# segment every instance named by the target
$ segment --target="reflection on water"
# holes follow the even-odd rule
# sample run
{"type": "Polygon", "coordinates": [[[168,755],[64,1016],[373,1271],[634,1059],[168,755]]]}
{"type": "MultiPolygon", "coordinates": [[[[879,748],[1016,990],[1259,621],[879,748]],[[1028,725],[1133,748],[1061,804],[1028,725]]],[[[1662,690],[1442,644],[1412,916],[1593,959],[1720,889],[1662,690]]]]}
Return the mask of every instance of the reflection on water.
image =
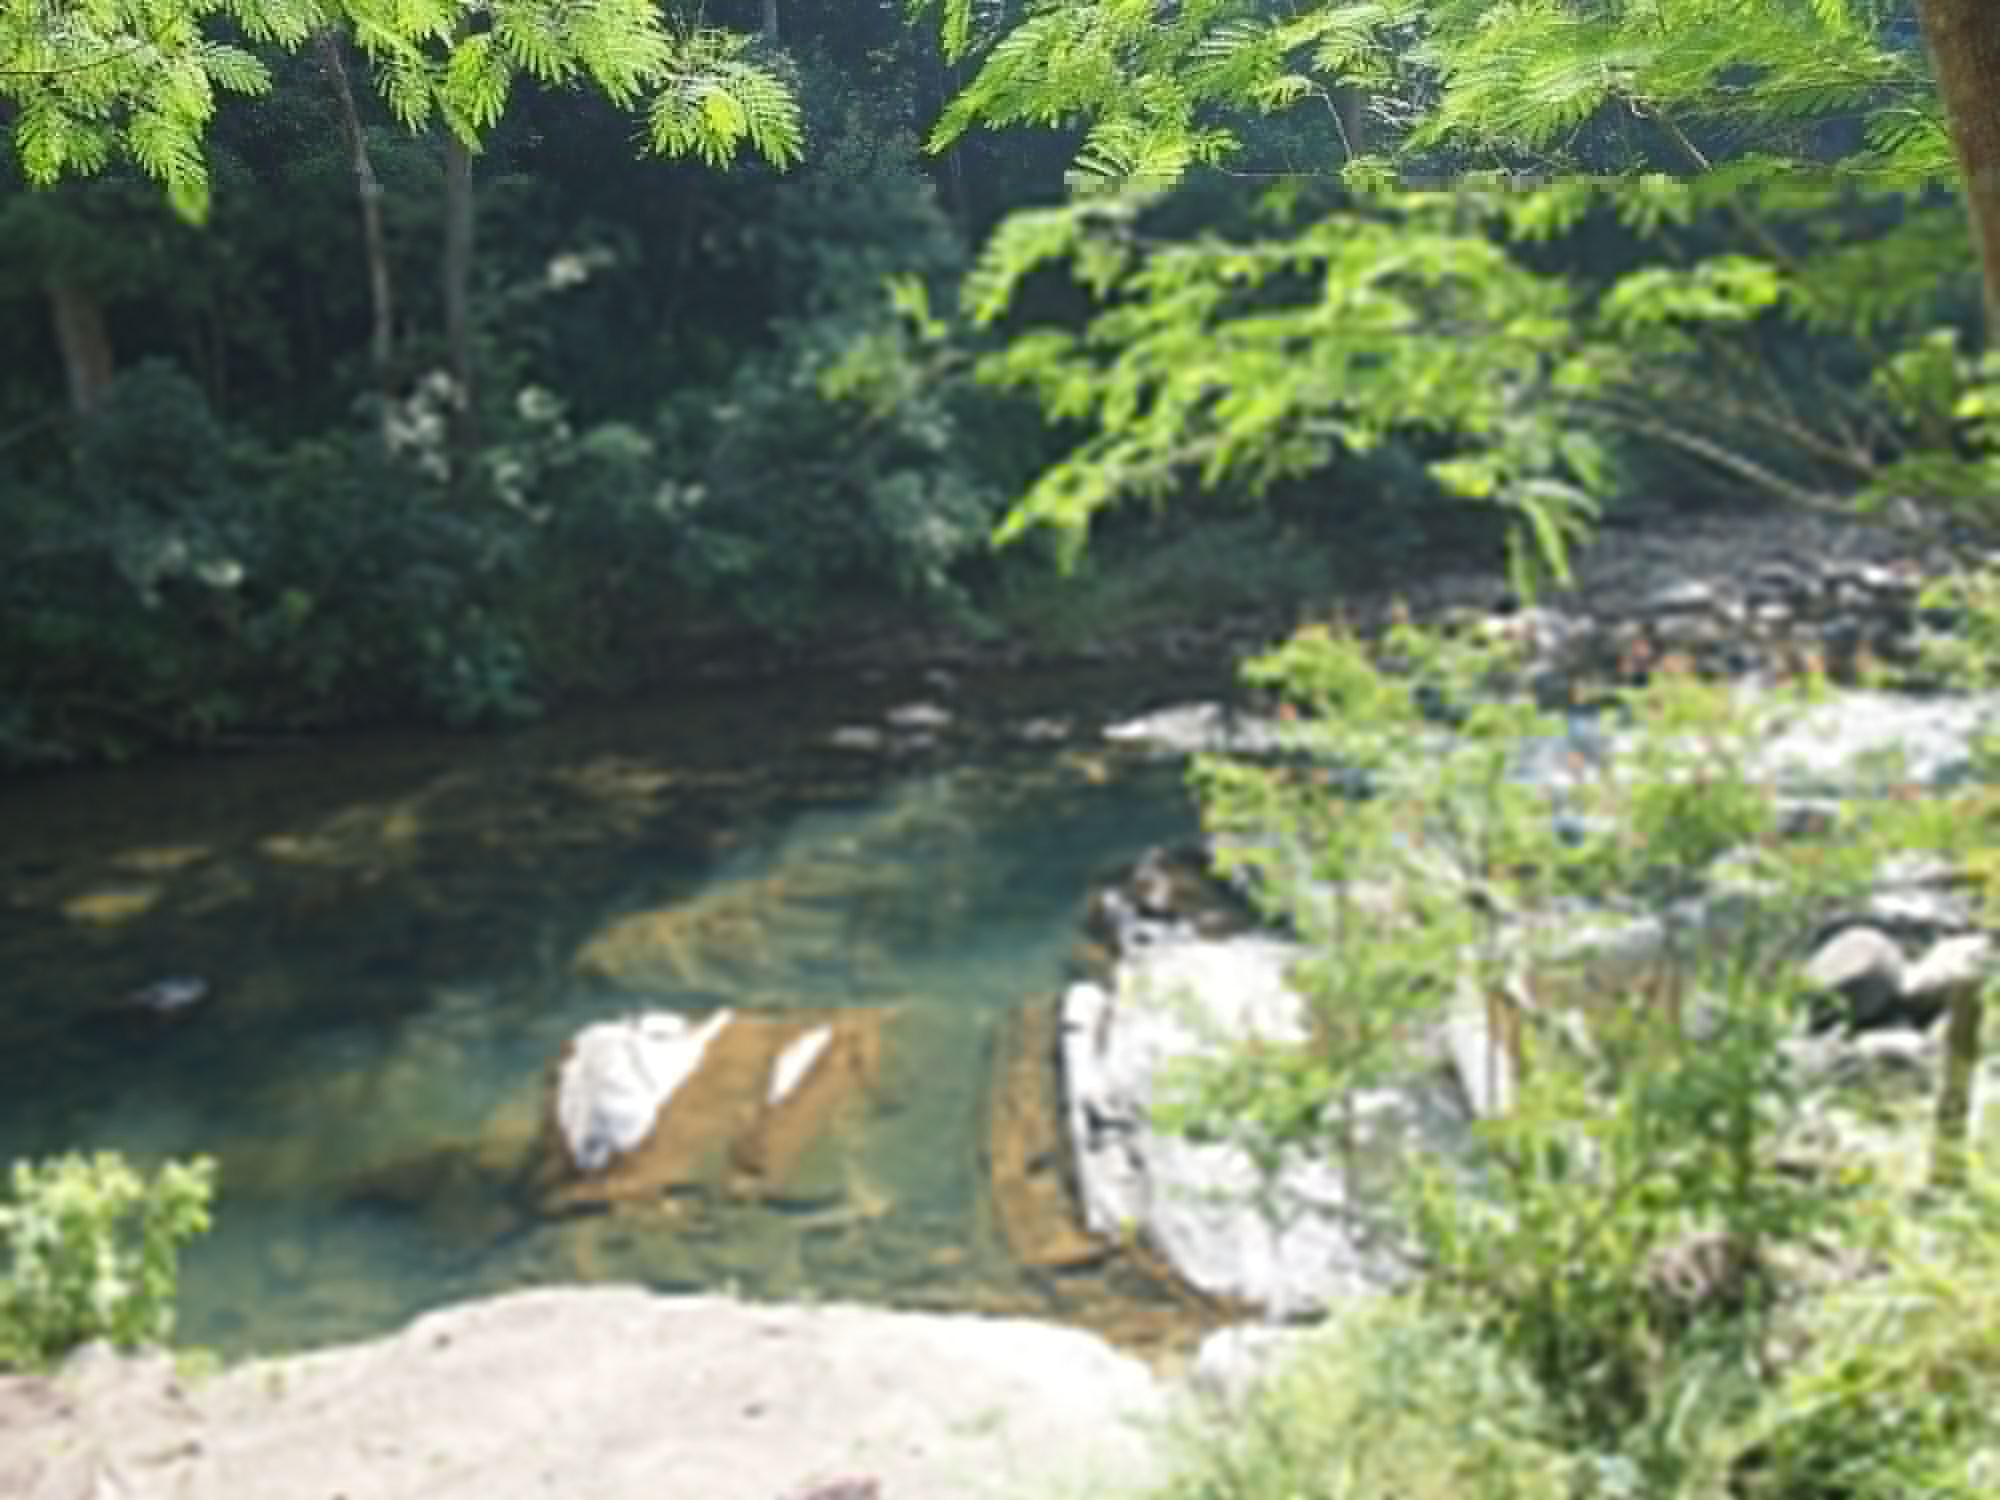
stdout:
{"type": "Polygon", "coordinates": [[[966,741],[924,766],[824,749],[837,706],[777,692],[606,714],[506,739],[371,738],[292,756],[59,777],[0,791],[0,1157],[111,1146],[143,1160],[205,1150],[223,1164],[218,1224],[184,1264],[181,1337],[240,1353],[378,1333],[436,1302],[527,1283],[589,1279],[1056,1314],[1102,1323],[1166,1304],[1161,1287],[1122,1261],[1084,1281],[1014,1259],[987,1186],[991,1080],[1025,1073],[1007,1049],[1028,998],[1048,995],[1065,975],[1086,884],[1114,861],[1191,830],[1193,817],[1173,768],[1112,773],[1094,755],[966,741]],[[547,1214],[521,1184],[540,1155],[546,1064],[579,1027],[645,1005],[703,1012],[725,1004],[761,1013],[882,1008],[882,1050],[867,1098],[803,1153],[781,1193],[741,1195],[693,1189],[615,1213],[547,1214]],[[205,978],[208,998],[176,1015],[153,1015],[129,1002],[137,988],[174,974],[205,978]]]}

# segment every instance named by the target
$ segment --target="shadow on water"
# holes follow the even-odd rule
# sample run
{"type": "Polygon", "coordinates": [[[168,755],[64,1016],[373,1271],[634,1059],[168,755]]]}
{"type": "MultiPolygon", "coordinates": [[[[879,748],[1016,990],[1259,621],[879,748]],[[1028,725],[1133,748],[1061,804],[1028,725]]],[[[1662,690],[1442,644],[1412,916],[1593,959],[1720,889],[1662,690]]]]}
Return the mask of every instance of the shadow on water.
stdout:
{"type": "Polygon", "coordinates": [[[1021,1043],[1022,1021],[1064,981],[1088,884],[1114,863],[1195,826],[1176,768],[1116,766],[1098,748],[1101,719],[1220,685],[1217,672],[1145,688],[1110,672],[975,684],[937,746],[902,757],[829,749],[835,724],[872,721],[910,691],[820,682],[601,711],[505,737],[374,734],[292,755],[76,773],[0,790],[0,1157],[114,1147],[145,1161],[202,1150],[222,1163],[217,1228],[185,1257],[180,1337],[237,1354],[378,1334],[437,1302],[528,1284],[592,1280],[1064,1316],[1143,1345],[1175,1341],[1202,1319],[1160,1276],[1125,1257],[1065,1252],[1036,1260],[995,1202],[993,1122],[1051,1106],[996,1107],[996,1090],[1048,1087],[1041,1043],[1021,1043]],[[695,1176],[639,1203],[553,1212],[534,1185],[547,1164],[545,1081],[550,1061],[581,1024],[647,1006],[702,1014],[727,1005],[781,1027],[797,1014],[882,1017],[880,1055],[863,1102],[785,1150],[784,1177],[740,1193],[695,1176]],[[168,1015],[132,1003],[135,990],[173,975],[205,980],[204,998],[168,1015]],[[1023,745],[1009,726],[1055,712],[1076,720],[1068,744],[1023,745]]]}

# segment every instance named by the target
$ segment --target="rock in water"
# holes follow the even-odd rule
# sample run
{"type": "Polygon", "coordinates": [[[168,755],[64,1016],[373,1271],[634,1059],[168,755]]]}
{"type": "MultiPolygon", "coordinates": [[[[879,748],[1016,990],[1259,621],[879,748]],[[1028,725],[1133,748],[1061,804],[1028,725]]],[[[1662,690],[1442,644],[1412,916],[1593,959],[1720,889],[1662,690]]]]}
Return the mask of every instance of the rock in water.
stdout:
{"type": "Polygon", "coordinates": [[[766,1096],[767,1105],[776,1106],[785,1101],[820,1060],[834,1039],[834,1028],[829,1025],[823,1025],[802,1035],[786,1046],[774,1062],[766,1096]]]}
{"type": "Polygon", "coordinates": [[[584,1173],[598,1172],[617,1156],[635,1149],[650,1136],[662,1107],[699,1066],[709,1044],[731,1020],[734,1013],[724,1009],[696,1028],[681,1016],[656,1013],[589,1026],[575,1037],[559,1078],[556,1115],[570,1159],[584,1173]]]}
{"type": "Polygon", "coordinates": [[[129,1006],[162,1015],[175,1014],[193,1007],[208,996],[210,988],[208,981],[201,977],[188,975],[163,978],[130,992],[125,998],[129,1006]]]}

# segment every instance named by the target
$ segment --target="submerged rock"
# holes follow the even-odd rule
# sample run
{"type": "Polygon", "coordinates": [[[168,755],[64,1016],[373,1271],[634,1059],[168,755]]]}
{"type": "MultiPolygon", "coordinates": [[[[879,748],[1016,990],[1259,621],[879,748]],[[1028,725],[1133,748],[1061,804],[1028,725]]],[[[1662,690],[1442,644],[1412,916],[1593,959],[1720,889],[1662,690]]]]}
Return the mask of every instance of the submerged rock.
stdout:
{"type": "Polygon", "coordinates": [[[174,1015],[190,1009],[205,1000],[210,995],[211,985],[201,976],[182,975],[162,978],[130,992],[125,996],[126,1005],[158,1015],[174,1015]]]}
{"type": "Polygon", "coordinates": [[[557,1158],[544,1172],[544,1206],[552,1209],[646,1201],[686,1190],[719,1196],[834,1197],[804,1182],[818,1161],[841,1179],[831,1136],[851,1108],[869,1099],[880,1074],[883,1024],[890,1013],[880,1007],[782,1014],[721,1010],[698,1025],[678,1015],[654,1013],[589,1027],[575,1037],[556,1064],[548,1114],[557,1158]]]}
{"type": "Polygon", "coordinates": [[[574,1039],[559,1074],[555,1113],[570,1160],[584,1173],[600,1172],[615,1157],[633,1151],[652,1134],[660,1111],[698,1067],[710,1042],[733,1020],[733,1013],[725,1009],[695,1028],[683,1017],[658,1013],[588,1027],[574,1039]]]}

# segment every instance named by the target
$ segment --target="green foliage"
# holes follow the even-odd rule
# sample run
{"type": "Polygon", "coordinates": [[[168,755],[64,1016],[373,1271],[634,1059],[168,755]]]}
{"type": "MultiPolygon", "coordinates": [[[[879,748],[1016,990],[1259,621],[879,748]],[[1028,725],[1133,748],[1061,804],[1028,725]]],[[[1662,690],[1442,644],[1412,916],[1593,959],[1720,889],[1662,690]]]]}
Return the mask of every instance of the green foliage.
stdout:
{"type": "Polygon", "coordinates": [[[692,155],[715,167],[727,163],[744,142],[769,161],[782,167],[798,160],[804,145],[800,112],[789,86],[777,73],[744,57],[751,38],[704,28],[679,38],[671,51],[650,114],[650,138],[654,149],[671,156],[692,155]]]}
{"type": "Polygon", "coordinates": [[[1222,1434],[1198,1431],[1185,1435],[1180,1473],[1158,1492],[1159,1500],[1377,1500],[1566,1500],[1576,1494],[1583,1467],[1559,1446],[1545,1396],[1533,1379],[1472,1330],[1406,1300],[1382,1300],[1344,1308],[1254,1400],[1246,1417],[1222,1434]]]}
{"type": "Polygon", "coordinates": [[[271,108],[218,121],[213,162],[229,189],[203,233],[170,222],[137,174],[0,198],[10,229],[0,279],[7,306],[0,446],[23,419],[35,442],[1,451],[0,509],[24,545],[0,588],[0,755],[8,764],[131,754],[164,742],[241,743],[318,726],[399,718],[471,724],[517,719],[571,693],[616,691],[779,634],[860,628],[935,607],[964,618],[998,507],[1042,437],[1023,404],[939,380],[879,291],[896,274],[940,288],[962,267],[963,245],[919,168],[905,83],[859,64],[747,53],[792,80],[815,158],[803,171],[751,165],[725,175],[635,158],[621,111],[528,90],[485,141],[473,310],[480,337],[480,452],[455,469],[445,443],[450,396],[436,383],[438,143],[410,136],[364,93],[359,109],[380,182],[398,325],[386,429],[379,419],[351,167],[330,89],[308,60],[279,59],[271,108]],[[71,271],[110,323],[123,371],[88,419],[64,423],[43,285],[51,263],[71,271]],[[869,378],[843,388],[837,368],[865,348],[882,354],[869,378]]]}
{"type": "Polygon", "coordinates": [[[60,22],[34,0],[8,0],[0,9],[0,101],[11,105],[10,139],[28,181],[45,187],[68,175],[89,175],[124,157],[164,184],[176,211],[196,220],[207,215],[210,183],[204,145],[220,91],[257,95],[270,87],[270,71],[256,55],[217,37],[232,28],[254,45],[291,50],[326,28],[345,31],[369,60],[382,96],[398,121],[412,131],[437,118],[473,145],[499,121],[518,77],[551,87],[587,84],[624,109],[648,100],[650,148],[722,165],[745,144],[779,166],[797,159],[803,142],[797,106],[782,76],[745,55],[749,39],[704,26],[676,27],[651,0],[599,0],[578,6],[541,0],[330,0],[199,0],[166,6],[150,0],[97,0],[61,7],[60,22]]]}
{"type": "Polygon", "coordinates": [[[2000,1267],[2000,1198],[1990,1180],[1980,1180],[1965,1195],[1926,1205],[1920,1215],[1899,1214],[1886,1204],[1871,1238],[1883,1263],[1881,1273],[1834,1287],[1807,1315],[1808,1351],[1729,1438],[1746,1459],[1739,1469],[1744,1500],[1768,1500],[1804,1494],[1887,1500],[1916,1495],[1961,1500],[1990,1494],[2000,1473],[2000,1372],[1994,1354],[2000,1334],[2000,1304],[1993,1293],[2000,1267]]]}
{"type": "Polygon", "coordinates": [[[82,1343],[106,1338],[122,1349],[165,1340],[172,1331],[179,1246],[208,1228],[215,1165],[206,1158],[164,1164],[150,1182],[115,1153],[101,1153],[89,1159],[75,1154],[39,1163],[15,1162],[9,1197],[0,1201],[0,1246],[7,1258],[5,1277],[0,1279],[0,1365],[42,1369],[82,1343]]]}
{"type": "MultiPolygon", "coordinates": [[[[1534,1433],[1530,1454],[1591,1493],[1686,1497],[1965,1493],[1963,1478],[1994,1458],[1989,1410],[2000,1374],[1911,1299],[1915,1279],[1971,1273],[1995,1241],[1990,1204],[1978,1193],[1952,1210],[1955,1238],[1926,1229],[1902,1239],[1893,1276],[1871,1280],[1855,1303],[1915,1318],[1889,1347],[1774,1366],[1778,1347],[1830,1325],[1800,1301],[1800,1259],[1881,1252],[1883,1215],[1907,1215],[1906,1185],[1861,1157],[1802,1172],[1788,1154],[1832,1105],[1804,1087],[1781,1047],[1802,1016],[1792,965],[1800,939],[1828,909],[1850,909],[1887,852],[1962,845],[1965,803],[1872,797],[1809,832],[1788,833],[1747,756],[1783,718],[1816,700],[1817,683],[1743,707],[1725,690],[1664,673],[1622,702],[1636,742],[1596,773],[1576,732],[1504,695],[1512,664],[1505,645],[1397,627],[1376,644],[1313,627],[1246,668],[1249,683],[1282,697],[1286,744],[1277,764],[1206,759],[1193,774],[1225,868],[1251,871],[1263,906],[1307,945],[1292,977],[1313,1008],[1313,1042],[1295,1049],[1262,1045],[1184,1069],[1158,1111],[1163,1126],[1240,1145],[1269,1174],[1300,1145],[1331,1155],[1377,1198],[1342,1209],[1374,1243],[1396,1246],[1420,1279],[1381,1314],[1463,1337],[1487,1370],[1513,1373],[1455,1417],[1474,1430],[1534,1433]],[[1378,1159],[1352,1130],[1355,1094],[1407,1074],[1444,1011],[1467,998],[1513,1021],[1492,1031],[1496,1065],[1514,1078],[1513,1102],[1483,1123],[1469,1160],[1378,1159]],[[1744,891],[1746,904],[1646,971],[1598,970],[1559,952],[1578,921],[1667,920],[1696,887],[1744,891]],[[1575,772],[1559,797],[1514,771],[1526,744],[1560,751],[1575,772]]],[[[1286,1433],[1256,1421],[1202,1452],[1189,1494],[1243,1494],[1247,1476],[1289,1475],[1301,1452],[1373,1451],[1367,1373],[1343,1363],[1331,1383],[1291,1385],[1286,1433]]],[[[1428,1455],[1406,1482],[1471,1495],[1420,1426],[1407,1441],[1428,1455]]],[[[1413,1362],[1375,1376],[1422,1412],[1428,1372],[1413,1362]]],[[[1337,1467],[1300,1494],[1375,1493],[1337,1467]]]]}
{"type": "Polygon", "coordinates": [[[966,614],[965,573],[981,558],[1000,499],[1008,437],[992,397],[929,378],[929,349],[880,298],[885,280],[921,289],[956,272],[963,252],[929,185],[912,167],[913,142],[894,126],[895,99],[862,91],[810,58],[797,69],[813,145],[810,163],[782,184],[747,172],[703,196],[715,262],[745,289],[733,308],[685,307],[664,330],[663,349],[687,352],[616,419],[584,417],[593,404],[545,378],[544,350],[577,332],[576,301],[594,300],[609,320],[598,336],[629,337],[628,297],[650,292],[630,250],[559,257],[579,285],[553,293],[542,276],[505,293],[504,340],[514,399],[485,412],[484,476],[531,564],[513,572],[505,615],[521,632],[538,678],[611,687],[621,681],[621,651],[701,653],[716,637],[803,636],[844,615],[860,625],[909,608],[966,614]]]}
{"type": "Polygon", "coordinates": [[[1124,497],[1173,494],[1190,482],[1256,488],[1413,429],[1448,440],[1433,469],[1458,494],[1511,507],[1544,551],[1578,533],[1612,477],[1605,458],[1622,447],[1676,455],[1728,484],[1825,504],[1848,492],[1967,501],[1991,494],[1990,441],[1956,452],[1948,419],[1907,410],[1886,423],[1874,397],[1827,374],[1857,359],[1900,389],[1899,358],[1968,304],[1974,266],[1957,207],[1939,203],[1957,177],[1934,88],[1904,12],[1862,0],[1745,8],[1706,0],[1635,6],[1547,0],[1497,7],[1468,0],[1314,4],[1285,11],[1223,2],[1162,8],[1137,0],[1031,5],[1015,24],[974,26],[970,7],[945,5],[946,50],[976,48],[982,65],[939,123],[935,147],[979,126],[1083,124],[1069,204],[1018,210],[996,229],[964,285],[963,311],[978,326],[1017,315],[1011,347],[982,366],[983,377],[1034,391],[1049,416],[1082,434],[1029,491],[1002,534],[1045,523],[1078,537],[1093,514],[1124,497]],[[1154,233],[1158,204],[1227,154],[1234,170],[1274,178],[1273,211],[1286,218],[1315,174],[1345,183],[1339,206],[1283,234],[1183,239],[1154,233]],[[1032,274],[1064,262],[1104,309],[1085,329],[1018,325],[1018,302],[1032,274]],[[1531,245],[1590,234],[1599,218],[1617,224],[1648,252],[1636,266],[1572,256],[1582,275],[1559,276],[1531,245]],[[1242,163],[1260,115],[1323,113],[1318,134],[1286,136],[1282,160],[1242,163]],[[1771,368],[1774,330],[1822,343],[1803,397],[1771,368]],[[1368,100],[1369,139],[1358,157],[1332,104],[1356,89],[1368,100]]]}
{"type": "Polygon", "coordinates": [[[33,0],[7,0],[0,8],[0,96],[16,158],[29,182],[47,186],[65,175],[100,172],[115,156],[127,157],[164,185],[178,212],[198,218],[206,211],[209,181],[200,141],[216,110],[218,91],[254,96],[269,89],[269,72],[256,56],[211,34],[221,24],[233,25],[251,42],[298,46],[314,24],[311,5],[284,0],[193,0],[165,6],[152,0],[86,0],[54,10],[33,0]]]}
{"type": "Polygon", "coordinates": [[[893,274],[938,280],[956,268],[959,249],[927,183],[909,169],[909,142],[866,121],[867,101],[843,96],[807,73],[815,126],[815,158],[771,203],[759,235],[771,281],[788,290],[769,322],[769,345],[741,352],[721,382],[689,382],[663,403],[654,424],[587,431],[580,442],[618,453],[615,483],[594,465],[557,477],[535,495],[558,527],[606,525],[651,556],[640,572],[758,631],[795,637],[819,624],[842,601],[876,607],[900,601],[963,610],[959,566],[982,553],[1002,496],[984,459],[960,438],[977,395],[925,379],[922,347],[905,340],[902,323],[882,302],[881,287],[893,274]]]}
{"type": "Polygon", "coordinates": [[[1058,573],[1047,549],[1012,550],[999,557],[999,577],[987,598],[988,611],[1010,632],[1052,652],[1073,651],[1194,620],[1300,612],[1329,601],[1344,550],[1340,539],[1314,536],[1266,515],[1195,518],[1170,527],[1135,525],[1103,535],[1066,575],[1058,573]]]}
{"type": "Polygon", "coordinates": [[[447,508],[437,485],[384,456],[376,440],[357,434],[301,442],[279,451],[226,437],[193,384],[170,367],[144,363],[115,383],[81,437],[73,472],[60,483],[14,496],[16,522],[35,538],[0,585],[0,637],[23,720],[3,748],[19,759],[125,754],[153,743],[211,739],[244,729],[283,730],[401,710],[467,723],[531,712],[530,665],[506,601],[529,563],[530,521],[502,505],[467,513],[447,508]]]}

